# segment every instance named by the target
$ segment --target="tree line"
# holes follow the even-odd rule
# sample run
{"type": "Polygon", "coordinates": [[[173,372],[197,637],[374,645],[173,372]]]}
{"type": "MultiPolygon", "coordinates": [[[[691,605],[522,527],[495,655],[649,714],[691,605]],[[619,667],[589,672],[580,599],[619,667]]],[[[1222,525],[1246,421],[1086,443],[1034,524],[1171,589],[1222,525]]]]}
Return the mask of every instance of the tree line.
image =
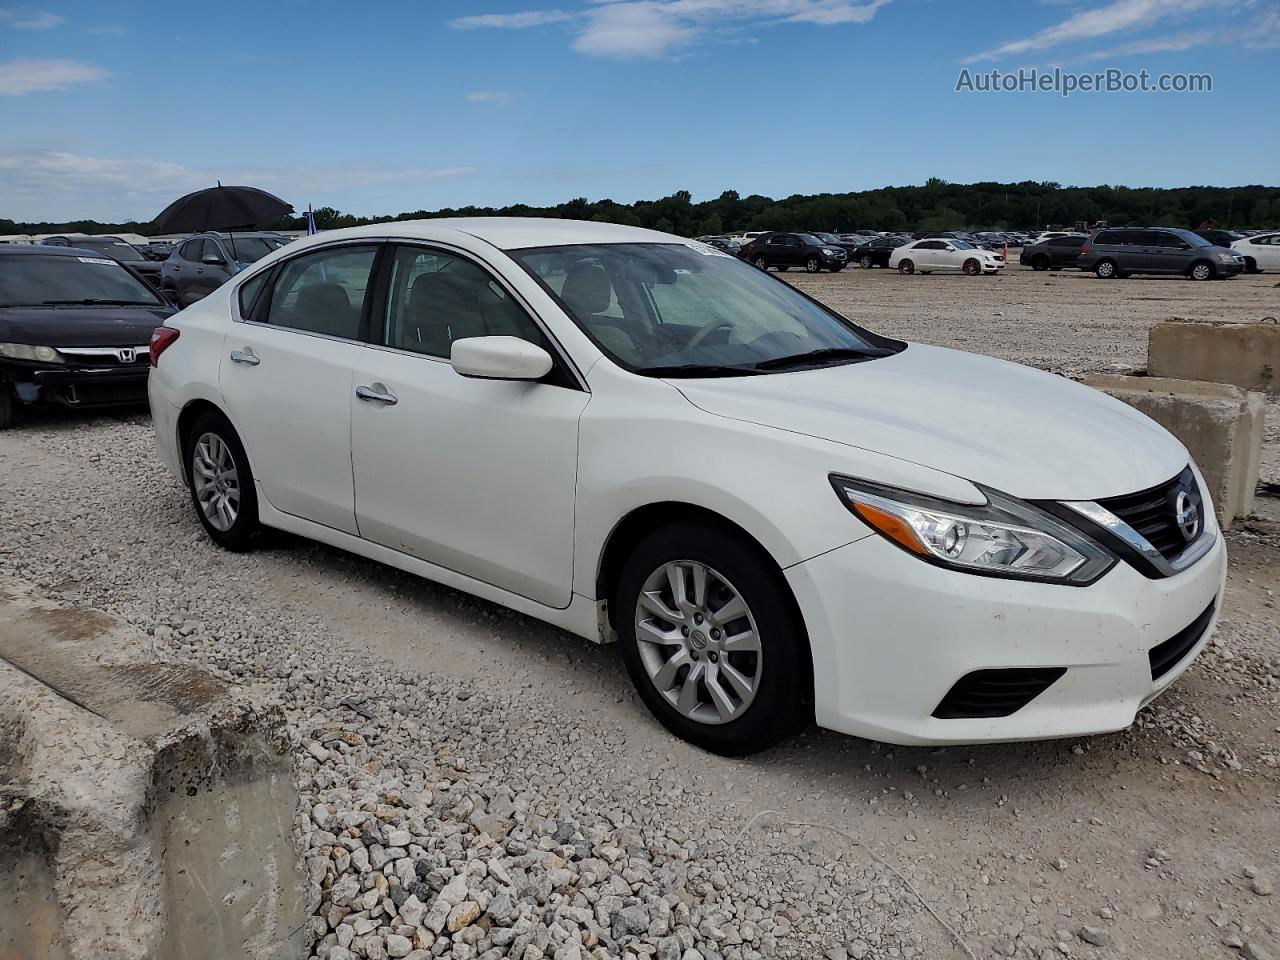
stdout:
{"type": "MultiPolygon", "coordinates": [[[[395,216],[361,217],[324,206],[313,212],[319,230],[375,223],[441,217],[494,216],[549,217],[621,223],[687,236],[758,230],[1004,230],[1034,229],[1104,220],[1113,225],[1156,225],[1196,228],[1208,222],[1219,227],[1280,228],[1280,187],[1263,186],[1154,188],[1103,185],[1079,187],[1043,182],[953,184],[933,177],[923,185],[890,187],[846,193],[798,194],[779,199],[727,190],[714,199],[696,202],[686,190],[658,199],[626,203],[578,198],[553,206],[464,207],[409,211],[395,216]]],[[[103,223],[91,220],[58,223],[24,223],[0,218],[0,233],[157,233],[148,222],[103,223]]],[[[304,229],[305,216],[297,215],[259,226],[265,229],[304,229]]]]}

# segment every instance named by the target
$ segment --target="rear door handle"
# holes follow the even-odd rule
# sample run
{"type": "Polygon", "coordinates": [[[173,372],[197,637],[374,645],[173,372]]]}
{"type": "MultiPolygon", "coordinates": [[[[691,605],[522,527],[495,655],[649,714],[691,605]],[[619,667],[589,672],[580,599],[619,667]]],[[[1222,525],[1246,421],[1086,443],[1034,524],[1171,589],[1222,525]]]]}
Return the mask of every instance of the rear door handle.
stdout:
{"type": "Polygon", "coordinates": [[[388,406],[397,404],[398,399],[390,390],[380,383],[376,383],[372,386],[360,385],[356,388],[355,394],[357,398],[362,400],[381,403],[388,406]]]}
{"type": "Polygon", "coordinates": [[[244,351],[234,350],[230,353],[230,359],[234,362],[254,366],[260,364],[261,360],[255,355],[251,349],[246,348],[244,351]]]}

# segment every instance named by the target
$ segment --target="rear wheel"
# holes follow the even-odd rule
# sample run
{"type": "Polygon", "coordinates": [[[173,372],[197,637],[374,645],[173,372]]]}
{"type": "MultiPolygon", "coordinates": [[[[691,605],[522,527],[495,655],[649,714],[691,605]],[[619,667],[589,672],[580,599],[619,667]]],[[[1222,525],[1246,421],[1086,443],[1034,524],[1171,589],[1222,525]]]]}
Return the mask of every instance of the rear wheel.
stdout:
{"type": "Polygon", "coordinates": [[[1192,265],[1189,271],[1189,275],[1192,280],[1203,281],[1212,280],[1216,274],[1213,265],[1207,261],[1198,261],[1192,265]]]}
{"type": "Polygon", "coordinates": [[[830,272],[835,273],[841,272],[844,266],[844,264],[837,263],[829,267],[830,272]]]}
{"type": "Polygon", "coordinates": [[[808,273],[818,273],[821,269],[821,260],[816,256],[811,256],[806,260],[805,267],[808,273]]]}
{"type": "Polygon", "coordinates": [[[915,269],[914,262],[908,259],[905,259],[899,262],[898,271],[900,274],[909,275],[914,273],[915,269]]]}
{"type": "Polygon", "coordinates": [[[966,275],[975,276],[982,272],[981,264],[975,259],[970,258],[965,261],[963,266],[963,270],[966,275]]]}
{"type": "Polygon", "coordinates": [[[183,445],[189,487],[197,516],[210,538],[223,547],[235,551],[243,551],[250,548],[260,529],[254,482],[246,453],[233,427],[221,414],[210,411],[200,415],[188,431],[183,445]]]}
{"type": "Polygon", "coordinates": [[[1048,257],[1042,254],[1032,258],[1031,265],[1035,270],[1040,271],[1047,270],[1050,266],[1050,261],[1048,257]]]}
{"type": "Polygon", "coordinates": [[[1115,262],[1109,259],[1105,259],[1098,262],[1095,266],[1094,271],[1097,277],[1101,279],[1112,279],[1118,277],[1118,273],[1115,262]]]}
{"type": "Polygon", "coordinates": [[[764,749],[791,735],[811,717],[812,679],[807,637],[780,575],[755,544],[716,526],[686,522],[657,529],[641,542],[628,558],[619,581],[615,609],[623,656],[630,676],[642,700],[664,726],[678,736],[714,753],[738,757],[764,749]]]}

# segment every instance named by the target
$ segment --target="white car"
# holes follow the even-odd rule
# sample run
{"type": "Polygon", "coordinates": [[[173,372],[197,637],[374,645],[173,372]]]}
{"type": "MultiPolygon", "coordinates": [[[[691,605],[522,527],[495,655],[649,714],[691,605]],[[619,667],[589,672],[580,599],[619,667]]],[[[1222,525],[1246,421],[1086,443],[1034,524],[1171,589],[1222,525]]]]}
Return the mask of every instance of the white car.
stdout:
{"type": "Polygon", "coordinates": [[[976,246],[966,241],[957,239],[930,238],[908,243],[894,249],[888,260],[888,267],[903,274],[959,271],[969,275],[994,274],[1005,268],[1006,264],[1003,258],[995,253],[976,246]]]}
{"type": "Polygon", "coordinates": [[[1238,240],[1233,243],[1231,249],[1245,259],[1245,272],[1252,273],[1268,270],[1280,270],[1280,233],[1272,232],[1259,234],[1238,240]]]}
{"type": "Polygon", "coordinates": [[[859,327],[781,281],[711,247],[654,231],[599,223],[528,219],[440,219],[333,230],[273,252],[155,331],[149,390],[159,455],[189,489],[196,515],[213,541],[237,551],[251,547],[261,526],[284,529],[466,591],[600,642],[616,640],[641,698],[668,729],[709,750],[739,755],[766,747],[810,720],[837,731],[899,743],[952,743],[1080,735],[1122,728],[1187,667],[1209,638],[1224,586],[1226,555],[1203,482],[1182,443],[1129,406],[1063,378],[991,358],[890,339],[859,327]]]}

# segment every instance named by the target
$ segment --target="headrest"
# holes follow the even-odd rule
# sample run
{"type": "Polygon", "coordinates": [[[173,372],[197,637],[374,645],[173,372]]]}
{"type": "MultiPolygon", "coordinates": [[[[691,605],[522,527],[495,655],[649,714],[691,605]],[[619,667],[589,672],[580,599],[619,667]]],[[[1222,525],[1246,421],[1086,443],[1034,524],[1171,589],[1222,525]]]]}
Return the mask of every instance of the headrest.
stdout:
{"type": "Polygon", "coordinates": [[[608,273],[601,265],[590,263],[579,263],[570,269],[561,290],[561,298],[575,313],[585,316],[601,313],[608,309],[612,296],[612,288],[608,273]]]}

